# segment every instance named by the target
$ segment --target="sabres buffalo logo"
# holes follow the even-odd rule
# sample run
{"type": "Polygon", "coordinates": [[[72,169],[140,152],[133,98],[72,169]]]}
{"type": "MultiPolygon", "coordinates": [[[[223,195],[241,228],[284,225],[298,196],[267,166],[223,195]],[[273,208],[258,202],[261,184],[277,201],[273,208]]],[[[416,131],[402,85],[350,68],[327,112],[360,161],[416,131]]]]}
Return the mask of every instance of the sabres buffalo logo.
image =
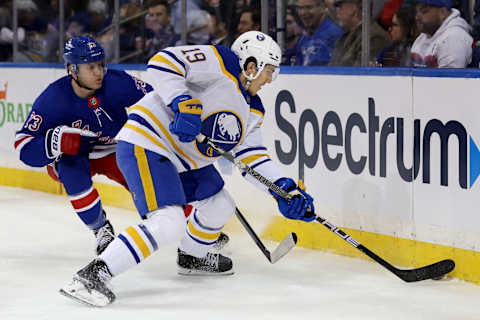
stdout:
{"type": "MultiPolygon", "coordinates": [[[[223,149],[228,151],[235,147],[241,140],[243,135],[243,125],[238,115],[230,111],[218,111],[207,116],[202,122],[202,134],[211,138],[213,142],[214,142],[223,149]]],[[[200,143],[196,143],[197,150],[204,156],[209,157],[217,157],[220,155],[209,147],[200,143]]]]}

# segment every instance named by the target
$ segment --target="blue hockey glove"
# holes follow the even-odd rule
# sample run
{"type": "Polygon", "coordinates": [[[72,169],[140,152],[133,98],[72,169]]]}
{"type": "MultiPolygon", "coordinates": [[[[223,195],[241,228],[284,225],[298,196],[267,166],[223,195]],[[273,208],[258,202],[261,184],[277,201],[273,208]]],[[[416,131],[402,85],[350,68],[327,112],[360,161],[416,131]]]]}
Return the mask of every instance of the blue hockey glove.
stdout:
{"type": "Polygon", "coordinates": [[[194,140],[197,135],[201,132],[202,123],[201,116],[203,108],[200,100],[194,99],[189,95],[181,95],[174,99],[171,104],[171,109],[176,113],[173,121],[169,127],[170,131],[178,136],[181,142],[190,142],[194,140]]]}
{"type": "Polygon", "coordinates": [[[46,154],[50,159],[57,158],[64,153],[70,155],[84,154],[88,153],[92,150],[94,141],[97,141],[98,137],[95,133],[87,130],[83,130],[62,125],[48,130],[46,133],[45,142],[46,154]]]}
{"type": "Polygon", "coordinates": [[[274,182],[278,186],[287,192],[293,195],[292,201],[287,201],[274,192],[270,190],[270,193],[277,199],[279,210],[285,218],[292,219],[301,220],[306,222],[310,222],[314,220],[316,216],[312,213],[315,211],[313,203],[313,198],[307,193],[303,190],[299,188],[293,180],[289,178],[281,178],[274,182]]]}

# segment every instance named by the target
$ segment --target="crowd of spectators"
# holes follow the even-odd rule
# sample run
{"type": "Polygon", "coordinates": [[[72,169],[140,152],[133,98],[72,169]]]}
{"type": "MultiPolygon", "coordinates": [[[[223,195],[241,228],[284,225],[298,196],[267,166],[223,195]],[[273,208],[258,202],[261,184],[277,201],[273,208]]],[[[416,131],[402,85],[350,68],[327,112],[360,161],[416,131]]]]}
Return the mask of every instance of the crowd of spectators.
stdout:
{"type": "MultiPolygon", "coordinates": [[[[480,1],[476,1],[473,22],[470,18],[469,0],[373,0],[371,9],[369,65],[381,67],[398,66],[433,67],[479,67],[480,47],[477,42],[480,38],[480,1]]],[[[360,66],[362,53],[362,0],[286,0],[284,65],[309,66],[360,66]]],[[[15,62],[58,62],[60,56],[58,51],[59,37],[67,38],[84,34],[92,35],[105,49],[108,62],[113,61],[114,53],[113,0],[64,0],[64,35],[59,35],[59,0],[15,0],[18,10],[18,35],[19,49],[15,62]]],[[[144,63],[157,52],[165,47],[185,44],[180,37],[182,26],[181,0],[120,0],[120,22],[119,35],[121,63],[144,63]]],[[[187,35],[186,44],[215,44],[229,46],[239,34],[252,30],[261,30],[260,0],[187,0],[187,35]]],[[[0,61],[12,61],[13,22],[12,17],[12,0],[0,0],[0,61]]],[[[275,37],[275,0],[269,0],[269,32],[275,37]]]]}

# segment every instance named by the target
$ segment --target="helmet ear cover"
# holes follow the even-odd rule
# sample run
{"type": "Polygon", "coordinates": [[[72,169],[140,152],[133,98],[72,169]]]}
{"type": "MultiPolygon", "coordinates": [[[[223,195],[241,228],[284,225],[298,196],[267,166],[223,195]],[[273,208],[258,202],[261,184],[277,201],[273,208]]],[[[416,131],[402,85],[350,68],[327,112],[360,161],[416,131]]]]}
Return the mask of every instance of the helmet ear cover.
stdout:
{"type": "Polygon", "coordinates": [[[250,62],[254,62],[255,64],[255,69],[258,71],[257,61],[255,57],[251,56],[253,57],[248,57],[243,65],[242,71],[243,70],[247,71],[247,67],[250,62]]]}

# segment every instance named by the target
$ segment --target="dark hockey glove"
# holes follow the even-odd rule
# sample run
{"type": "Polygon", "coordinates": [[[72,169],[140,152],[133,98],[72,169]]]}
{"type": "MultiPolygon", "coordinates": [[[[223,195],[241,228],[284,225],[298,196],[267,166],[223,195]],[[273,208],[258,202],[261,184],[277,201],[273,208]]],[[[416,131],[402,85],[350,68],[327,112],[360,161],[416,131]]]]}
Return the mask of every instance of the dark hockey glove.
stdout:
{"type": "Polygon", "coordinates": [[[70,155],[85,154],[90,152],[93,148],[93,144],[98,138],[96,134],[90,131],[73,128],[63,125],[47,130],[45,144],[47,156],[51,159],[57,158],[64,153],[70,155]]]}
{"type": "Polygon", "coordinates": [[[185,142],[190,142],[194,140],[196,136],[200,133],[202,125],[201,116],[203,108],[200,100],[194,99],[189,95],[181,95],[174,99],[171,104],[171,108],[175,113],[174,121],[170,124],[169,128],[172,133],[178,136],[180,141],[185,142]]]}
{"type": "Polygon", "coordinates": [[[294,196],[290,201],[284,199],[274,192],[270,190],[270,193],[277,199],[279,210],[285,218],[292,219],[301,220],[307,222],[312,222],[315,218],[314,211],[313,199],[310,195],[300,188],[297,185],[292,179],[288,178],[281,178],[274,182],[278,186],[287,192],[294,196]]]}

